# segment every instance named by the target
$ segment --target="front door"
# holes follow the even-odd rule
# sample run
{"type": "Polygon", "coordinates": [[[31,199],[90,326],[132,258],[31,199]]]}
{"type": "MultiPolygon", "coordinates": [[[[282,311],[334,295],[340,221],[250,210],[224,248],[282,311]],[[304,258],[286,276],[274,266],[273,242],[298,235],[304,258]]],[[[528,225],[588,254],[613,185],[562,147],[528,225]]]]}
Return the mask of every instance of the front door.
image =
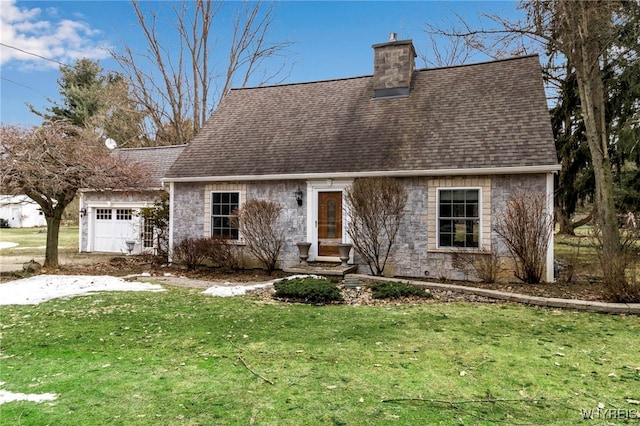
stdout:
{"type": "Polygon", "coordinates": [[[332,191],[330,192],[318,192],[318,256],[338,256],[338,244],[342,242],[342,191],[332,191]]]}

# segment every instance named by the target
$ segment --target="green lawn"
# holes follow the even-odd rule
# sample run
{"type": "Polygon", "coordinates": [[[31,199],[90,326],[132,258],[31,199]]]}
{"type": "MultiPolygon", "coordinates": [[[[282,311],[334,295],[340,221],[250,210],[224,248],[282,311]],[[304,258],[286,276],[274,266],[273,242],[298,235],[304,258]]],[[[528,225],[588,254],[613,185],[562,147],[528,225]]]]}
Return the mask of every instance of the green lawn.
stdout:
{"type": "Polygon", "coordinates": [[[634,415],[640,407],[640,318],[535,308],[508,304],[450,304],[366,306],[312,306],[274,303],[251,297],[215,298],[200,294],[196,289],[170,288],[164,293],[111,293],[49,302],[36,306],[3,306],[0,319],[2,331],[0,381],[6,382],[1,388],[14,392],[59,394],[57,400],[43,403],[13,402],[0,407],[0,424],[41,425],[159,425],[296,425],[531,424],[573,424],[582,422],[581,410],[593,410],[595,420],[584,424],[637,424],[638,420],[611,419],[612,413],[634,415]]]}
{"type": "MultiPolygon", "coordinates": [[[[46,228],[0,228],[0,242],[11,242],[19,244],[16,247],[3,249],[0,252],[1,255],[18,255],[23,254],[44,255],[46,242],[46,228]]],[[[59,241],[59,252],[78,252],[78,246],[79,230],[77,226],[64,226],[60,228],[59,241]]]]}

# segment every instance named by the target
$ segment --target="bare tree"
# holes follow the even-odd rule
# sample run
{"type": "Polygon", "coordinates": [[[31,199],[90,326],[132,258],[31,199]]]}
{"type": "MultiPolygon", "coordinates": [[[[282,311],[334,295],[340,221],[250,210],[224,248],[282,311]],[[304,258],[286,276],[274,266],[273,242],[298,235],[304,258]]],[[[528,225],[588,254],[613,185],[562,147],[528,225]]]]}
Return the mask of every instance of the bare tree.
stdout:
{"type": "Polygon", "coordinates": [[[57,121],[29,130],[13,126],[2,125],[0,132],[0,189],[3,193],[14,194],[24,194],[36,202],[44,214],[47,224],[47,237],[44,266],[54,268],[58,267],[58,241],[61,218],[65,209],[71,202],[80,188],[100,189],[113,188],[137,188],[148,184],[148,170],[141,164],[128,164],[111,157],[107,149],[93,131],[74,126],[64,121],[57,121]]]}
{"type": "Polygon", "coordinates": [[[345,196],[348,208],[349,221],[347,232],[356,250],[366,262],[372,274],[377,276],[382,275],[401,224],[407,199],[407,192],[397,179],[383,177],[357,179],[346,191],[345,196]]]}
{"type": "Polygon", "coordinates": [[[541,283],[545,268],[547,252],[553,227],[552,216],[548,213],[547,196],[543,193],[517,193],[507,201],[506,208],[498,219],[495,227],[495,231],[505,243],[515,262],[515,277],[527,283],[541,283]]]}
{"type": "Polygon", "coordinates": [[[141,4],[135,0],[131,3],[147,43],[146,53],[137,53],[127,44],[121,52],[111,52],[136,87],[138,100],[150,118],[151,126],[148,133],[156,135],[157,144],[185,143],[198,131],[223,96],[235,85],[245,86],[258,72],[262,72],[258,84],[272,82],[283,70],[282,66],[276,68],[275,72],[267,74],[263,65],[275,59],[291,45],[287,42],[274,43],[267,41],[274,18],[274,3],[264,5],[262,1],[254,2],[231,3],[236,12],[232,20],[231,42],[228,49],[214,45],[214,23],[222,11],[223,0],[196,0],[183,2],[172,8],[173,20],[168,24],[161,22],[157,10],[143,10],[141,4]],[[170,28],[175,31],[176,47],[162,44],[170,28]],[[225,72],[220,69],[221,65],[226,67],[225,72]],[[169,136],[171,140],[159,140],[169,136]]]}
{"type": "Polygon", "coordinates": [[[251,253],[262,263],[269,274],[274,271],[282,248],[284,243],[284,230],[282,226],[279,222],[279,218],[282,211],[282,206],[275,202],[264,200],[252,199],[243,204],[238,212],[237,216],[231,218],[232,226],[237,226],[251,253]]]}

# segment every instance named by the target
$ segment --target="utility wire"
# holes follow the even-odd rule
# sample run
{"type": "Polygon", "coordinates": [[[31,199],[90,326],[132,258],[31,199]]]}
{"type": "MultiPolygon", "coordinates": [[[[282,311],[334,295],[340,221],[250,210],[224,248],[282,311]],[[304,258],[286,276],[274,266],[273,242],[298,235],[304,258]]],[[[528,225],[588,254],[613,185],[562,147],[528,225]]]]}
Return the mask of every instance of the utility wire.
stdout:
{"type": "Polygon", "coordinates": [[[69,67],[69,65],[61,62],[54,59],[48,58],[31,52],[12,46],[0,42],[0,45],[5,47],[19,51],[23,53],[37,57],[48,61],[53,62],[66,67],[69,67]]]}
{"type": "Polygon", "coordinates": [[[1,79],[19,86],[29,89],[44,95],[47,96],[49,96],[47,94],[37,89],[23,84],[7,78],[5,77],[0,77],[1,79]]]}

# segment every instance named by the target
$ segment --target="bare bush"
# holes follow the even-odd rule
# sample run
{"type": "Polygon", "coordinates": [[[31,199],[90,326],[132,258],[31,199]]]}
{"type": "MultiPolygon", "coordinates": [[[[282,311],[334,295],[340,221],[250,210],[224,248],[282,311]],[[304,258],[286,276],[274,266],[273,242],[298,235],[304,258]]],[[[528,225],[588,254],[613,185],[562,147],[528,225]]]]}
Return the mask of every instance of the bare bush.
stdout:
{"type": "Polygon", "coordinates": [[[547,209],[547,196],[543,193],[516,193],[507,201],[505,209],[495,225],[495,231],[505,243],[515,263],[515,269],[514,273],[517,278],[526,283],[541,283],[546,263],[546,256],[553,227],[552,218],[547,209]]]}
{"type": "Polygon", "coordinates": [[[253,199],[248,201],[242,205],[238,212],[237,217],[231,218],[232,226],[237,226],[245,241],[249,250],[263,265],[269,274],[274,271],[282,248],[284,243],[284,231],[282,227],[278,222],[279,217],[282,211],[282,206],[275,202],[264,200],[253,199]]]}
{"type": "Polygon", "coordinates": [[[215,236],[211,238],[211,245],[209,249],[209,259],[211,260],[212,264],[218,267],[229,270],[236,270],[240,269],[240,247],[229,239],[221,236],[215,236]]]}
{"type": "Polygon", "coordinates": [[[208,238],[185,238],[173,247],[173,262],[186,266],[188,270],[193,270],[202,265],[211,257],[210,254],[212,240],[208,238]]]}
{"type": "Polygon", "coordinates": [[[487,283],[493,283],[497,281],[499,275],[504,269],[503,263],[496,249],[492,248],[491,250],[484,250],[477,252],[460,251],[453,252],[452,263],[453,267],[462,271],[466,275],[474,274],[481,281],[487,283]]]}
{"type": "Polygon", "coordinates": [[[640,280],[638,276],[638,269],[640,265],[640,231],[636,230],[620,230],[620,238],[622,246],[622,252],[618,255],[612,255],[603,249],[603,243],[602,234],[597,226],[592,231],[592,236],[595,240],[594,245],[599,258],[603,274],[603,283],[606,294],[609,299],[615,302],[624,303],[640,303],[640,280]]]}
{"type": "Polygon", "coordinates": [[[563,263],[556,261],[555,267],[557,267],[557,282],[565,284],[569,284],[573,282],[575,277],[577,276],[577,272],[579,264],[580,254],[580,245],[578,245],[576,249],[571,251],[564,261],[563,263]]]}
{"type": "Polygon", "coordinates": [[[369,267],[372,275],[381,276],[388,259],[402,220],[407,199],[407,193],[398,180],[386,177],[376,177],[358,179],[345,191],[345,198],[348,206],[349,222],[347,232],[353,244],[354,248],[362,257],[369,267]]]}
{"type": "Polygon", "coordinates": [[[173,247],[173,262],[179,264],[184,265],[188,270],[193,270],[202,265],[207,265],[232,270],[236,270],[240,268],[240,248],[233,242],[223,237],[217,236],[210,238],[186,238],[173,247]]]}

